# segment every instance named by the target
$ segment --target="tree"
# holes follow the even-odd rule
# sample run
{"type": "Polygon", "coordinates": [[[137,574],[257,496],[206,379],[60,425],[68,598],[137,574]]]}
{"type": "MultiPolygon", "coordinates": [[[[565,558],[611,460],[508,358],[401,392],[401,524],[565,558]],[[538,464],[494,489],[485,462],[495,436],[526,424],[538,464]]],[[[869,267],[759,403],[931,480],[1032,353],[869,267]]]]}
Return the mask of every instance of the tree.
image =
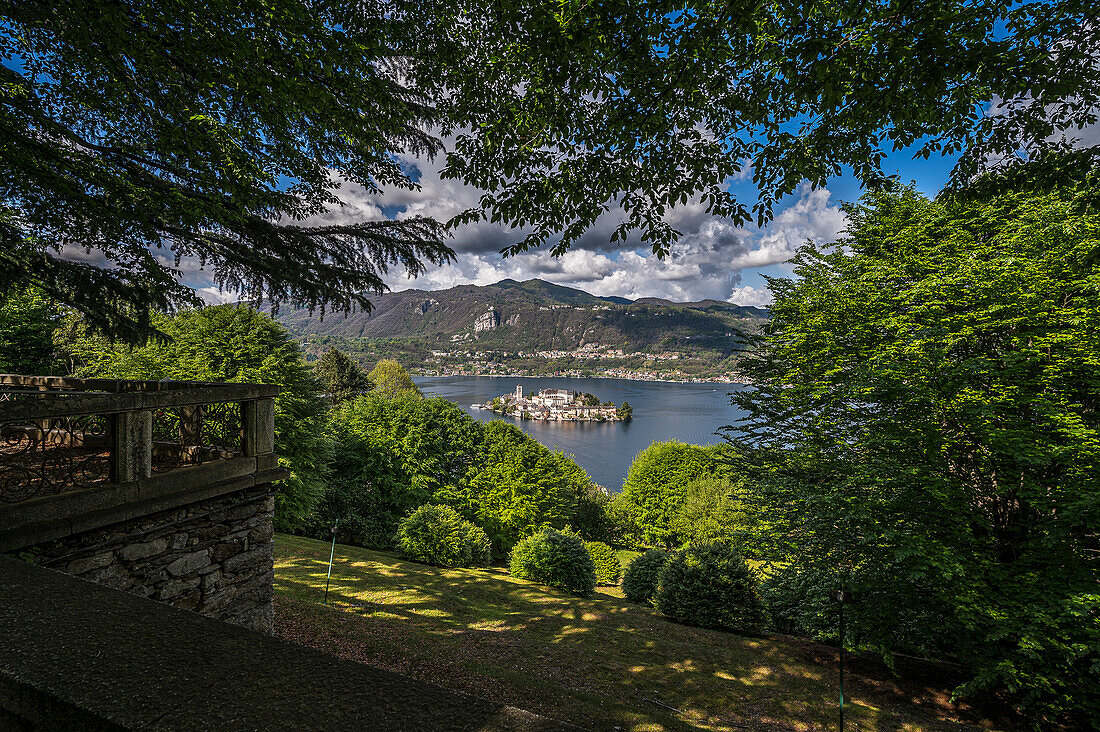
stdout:
{"type": "Polygon", "coordinates": [[[616,411],[616,415],[618,419],[626,421],[632,419],[633,409],[631,405],[625,400],[620,407],[616,411]]]}
{"type": "Polygon", "coordinates": [[[455,405],[440,398],[424,399],[408,393],[392,397],[383,396],[376,390],[340,406],[332,412],[330,429],[335,446],[332,481],[318,509],[312,532],[322,537],[336,519],[349,528],[343,535],[348,541],[378,548],[390,548],[399,520],[413,510],[428,501],[446,502],[469,518],[470,514],[453,496],[461,495],[460,484],[474,460],[481,441],[480,425],[455,405]]]}
{"type": "Polygon", "coordinates": [[[742,555],[755,559],[762,556],[760,541],[763,530],[756,518],[749,495],[750,491],[745,480],[711,476],[699,479],[688,485],[680,508],[671,521],[671,528],[686,545],[727,544],[736,547],[742,555]]]}
{"type": "Polygon", "coordinates": [[[515,426],[501,421],[493,421],[484,426],[481,446],[476,463],[471,466],[464,487],[461,512],[473,512],[471,517],[489,536],[497,553],[506,554],[516,542],[545,528],[563,529],[572,517],[578,497],[585,495],[592,482],[584,472],[560,452],[552,452],[515,426]]]}
{"type": "Polygon", "coordinates": [[[0,181],[0,291],[31,282],[50,296],[81,311],[91,326],[134,341],[150,334],[152,313],[197,304],[195,294],[181,284],[170,264],[191,256],[214,270],[217,283],[247,296],[341,309],[370,306],[363,293],[384,290],[382,275],[394,264],[414,273],[452,258],[438,223],[421,217],[320,226],[301,223],[334,204],[339,177],[377,191],[381,186],[414,187],[391,157],[396,152],[432,153],[440,143],[422,130],[437,118],[425,97],[403,85],[379,60],[395,54],[389,39],[368,26],[380,19],[364,17],[354,28],[339,3],[286,0],[255,7],[220,1],[190,8],[168,2],[82,0],[64,6],[46,2],[6,3],[0,11],[0,107],[0,181]],[[167,247],[167,258],[152,255],[167,247]]]}
{"type": "Polygon", "coordinates": [[[499,421],[483,425],[454,404],[440,398],[424,398],[408,393],[391,398],[373,392],[335,408],[331,417],[331,432],[335,447],[332,480],[309,531],[322,537],[338,518],[347,541],[388,549],[399,521],[411,511],[428,502],[448,505],[486,531],[497,554],[504,554],[516,541],[545,527],[562,528],[578,518],[575,508],[593,487],[589,476],[567,456],[545,448],[514,426],[499,421]]]}
{"type": "Polygon", "coordinates": [[[397,361],[385,359],[378,362],[368,376],[369,381],[374,384],[374,391],[381,396],[392,399],[407,396],[421,397],[422,395],[409,374],[397,361]]]}
{"type": "Polygon", "coordinates": [[[842,584],[862,598],[853,608],[849,639],[884,652],[952,653],[974,670],[963,694],[1001,692],[1040,723],[1070,719],[1084,727],[1100,723],[1100,600],[1097,596],[1100,450],[1100,287],[1098,176],[1094,171],[1076,182],[1001,178],[980,181],[972,193],[929,200],[910,188],[874,192],[849,208],[850,234],[831,248],[805,247],[796,260],[795,280],[773,280],[773,318],[753,353],[741,361],[756,387],[732,397],[749,415],[739,426],[739,444],[759,471],[759,500],[778,540],[770,558],[787,564],[790,590],[803,598],[788,608],[788,621],[805,628],[835,627],[818,614],[832,611],[821,592],[842,584]]]}
{"type": "Polygon", "coordinates": [[[275,400],[275,449],[281,465],[289,469],[292,477],[280,482],[276,498],[276,526],[280,531],[300,527],[321,495],[325,483],[330,446],[325,434],[324,406],[317,385],[299,349],[284,328],[269,317],[248,307],[228,305],[181,312],[174,317],[158,316],[152,321],[170,340],[137,347],[110,343],[104,338],[86,334],[65,345],[83,365],[78,375],[126,379],[163,379],[276,384],[282,388],[275,400]]]}
{"type": "Polygon", "coordinates": [[[611,544],[618,544],[621,540],[620,533],[611,515],[612,496],[602,487],[591,482],[580,495],[575,496],[574,511],[568,523],[585,541],[596,541],[611,544]]]}
{"type": "Polygon", "coordinates": [[[371,390],[374,385],[366,376],[360,367],[343,352],[333,347],[313,364],[313,371],[327,394],[335,405],[371,390]]]}
{"type": "Polygon", "coordinates": [[[150,334],[152,312],[195,304],[171,265],[175,257],[192,257],[213,269],[218,284],[245,296],[337,308],[368,307],[367,293],[384,290],[383,274],[393,265],[415,274],[451,258],[439,223],[422,217],[315,226],[305,220],[335,205],[341,178],[373,191],[416,186],[393,156],[439,152],[429,127],[454,138],[444,173],[485,190],[481,205],[448,224],[484,217],[531,230],[510,252],[550,243],[560,255],[609,211],[618,221],[612,242],[639,231],[639,241],[664,255],[677,235],[665,213],[695,199],[713,214],[767,219],[775,201],[805,180],[818,185],[848,165],[862,183],[878,183],[883,148],[917,145],[918,156],[964,151],[955,178],[965,181],[984,160],[1050,145],[1047,138],[1094,120],[1100,82],[1092,4],[1081,0],[975,0],[966,3],[754,4],[724,2],[556,4],[537,2],[382,3],[282,0],[256,6],[220,1],[193,6],[159,0],[80,0],[74,3],[19,2],[0,7],[0,140],[0,292],[30,284],[83,313],[91,326],[136,341],[150,334]],[[729,194],[727,180],[750,169],[760,196],[752,207],[729,194]]]}
{"type": "Polygon", "coordinates": [[[58,327],[62,315],[60,307],[46,299],[39,291],[30,288],[11,292],[5,296],[0,295],[0,373],[11,373],[35,375],[57,374],[60,366],[53,342],[53,333],[58,327]]]}
{"type": "Polygon", "coordinates": [[[724,468],[720,458],[724,446],[704,447],[673,441],[653,443],[637,455],[631,465],[621,493],[617,496],[618,510],[627,513],[638,532],[638,539],[646,545],[670,548],[683,543],[683,538],[674,530],[673,523],[684,502],[689,487],[694,481],[719,475],[724,468]]]}
{"type": "Polygon", "coordinates": [[[1100,90],[1100,68],[1095,57],[1100,31],[1092,3],[1078,0],[971,1],[945,4],[876,0],[860,3],[581,3],[562,6],[530,0],[501,6],[470,2],[446,4],[437,33],[414,38],[410,79],[442,101],[437,110],[459,132],[446,171],[488,191],[468,217],[515,222],[531,231],[509,253],[549,244],[561,254],[610,211],[617,223],[610,240],[624,240],[633,231],[660,256],[678,236],[666,213],[690,200],[738,222],[769,219],[773,204],[805,181],[817,186],[846,169],[868,187],[882,182],[881,162],[887,151],[912,147],[915,157],[961,154],[953,179],[963,183],[990,161],[1009,160],[1058,143],[1059,132],[1095,122],[1100,90]],[[757,200],[739,200],[727,187],[728,179],[751,172],[757,200]],[[450,93],[484,86],[492,87],[492,94],[450,93]]]}

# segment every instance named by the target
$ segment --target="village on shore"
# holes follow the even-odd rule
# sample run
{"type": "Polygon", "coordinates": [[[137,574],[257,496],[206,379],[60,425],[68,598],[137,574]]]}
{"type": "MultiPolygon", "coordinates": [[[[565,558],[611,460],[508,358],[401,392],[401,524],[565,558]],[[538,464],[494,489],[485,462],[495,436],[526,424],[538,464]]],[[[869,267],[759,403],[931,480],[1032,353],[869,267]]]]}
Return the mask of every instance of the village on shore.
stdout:
{"type": "Polygon", "coordinates": [[[415,376],[498,376],[518,378],[535,377],[564,378],[610,378],[627,380],[678,383],[748,383],[746,377],[728,364],[706,363],[695,354],[679,351],[631,352],[590,343],[572,350],[478,350],[474,349],[434,350],[414,370],[415,376]]]}
{"type": "Polygon", "coordinates": [[[502,395],[485,405],[472,405],[476,407],[485,408],[497,413],[527,419],[554,421],[624,421],[632,419],[632,407],[626,402],[618,406],[611,402],[600,402],[598,398],[591,394],[562,389],[543,389],[538,392],[524,396],[522,385],[517,385],[513,393],[502,395]]]}

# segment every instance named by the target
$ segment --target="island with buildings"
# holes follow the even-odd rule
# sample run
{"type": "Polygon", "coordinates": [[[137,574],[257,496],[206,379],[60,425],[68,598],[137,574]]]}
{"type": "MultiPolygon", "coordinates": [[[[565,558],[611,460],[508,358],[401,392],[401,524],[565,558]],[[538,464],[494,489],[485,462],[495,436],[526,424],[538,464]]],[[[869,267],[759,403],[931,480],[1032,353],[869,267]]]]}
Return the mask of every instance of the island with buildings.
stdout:
{"type": "Polygon", "coordinates": [[[543,389],[536,393],[524,394],[522,386],[517,385],[514,392],[497,397],[484,406],[494,412],[519,418],[555,421],[626,421],[632,419],[632,409],[627,401],[618,406],[611,402],[602,402],[592,394],[560,389],[543,389]]]}

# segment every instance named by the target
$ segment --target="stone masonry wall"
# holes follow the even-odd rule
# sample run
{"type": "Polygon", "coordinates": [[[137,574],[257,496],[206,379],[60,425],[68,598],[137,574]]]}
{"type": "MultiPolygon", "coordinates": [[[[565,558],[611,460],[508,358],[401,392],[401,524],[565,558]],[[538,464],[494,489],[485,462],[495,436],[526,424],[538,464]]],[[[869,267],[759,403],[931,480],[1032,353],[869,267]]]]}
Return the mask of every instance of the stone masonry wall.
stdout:
{"type": "Polygon", "coordinates": [[[273,502],[270,485],[264,485],[68,538],[44,544],[17,553],[26,558],[30,553],[35,563],[179,607],[269,634],[273,633],[273,502]]]}

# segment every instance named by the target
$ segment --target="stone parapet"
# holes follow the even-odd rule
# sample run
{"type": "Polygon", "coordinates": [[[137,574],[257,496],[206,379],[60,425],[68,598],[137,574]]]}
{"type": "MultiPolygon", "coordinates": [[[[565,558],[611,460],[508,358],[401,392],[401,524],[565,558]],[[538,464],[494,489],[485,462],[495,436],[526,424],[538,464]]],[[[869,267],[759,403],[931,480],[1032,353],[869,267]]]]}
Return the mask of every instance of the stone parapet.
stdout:
{"type": "Polygon", "coordinates": [[[273,570],[273,501],[269,486],[264,486],[194,503],[177,509],[155,513],[133,521],[42,544],[19,553],[34,563],[89,580],[270,634],[273,630],[272,592],[273,570]]]}
{"type": "Polygon", "coordinates": [[[0,551],[105,585],[264,632],[272,633],[272,553],[273,483],[287,476],[274,454],[274,400],[279,388],[270,385],[88,379],[0,375],[0,551]]]}

